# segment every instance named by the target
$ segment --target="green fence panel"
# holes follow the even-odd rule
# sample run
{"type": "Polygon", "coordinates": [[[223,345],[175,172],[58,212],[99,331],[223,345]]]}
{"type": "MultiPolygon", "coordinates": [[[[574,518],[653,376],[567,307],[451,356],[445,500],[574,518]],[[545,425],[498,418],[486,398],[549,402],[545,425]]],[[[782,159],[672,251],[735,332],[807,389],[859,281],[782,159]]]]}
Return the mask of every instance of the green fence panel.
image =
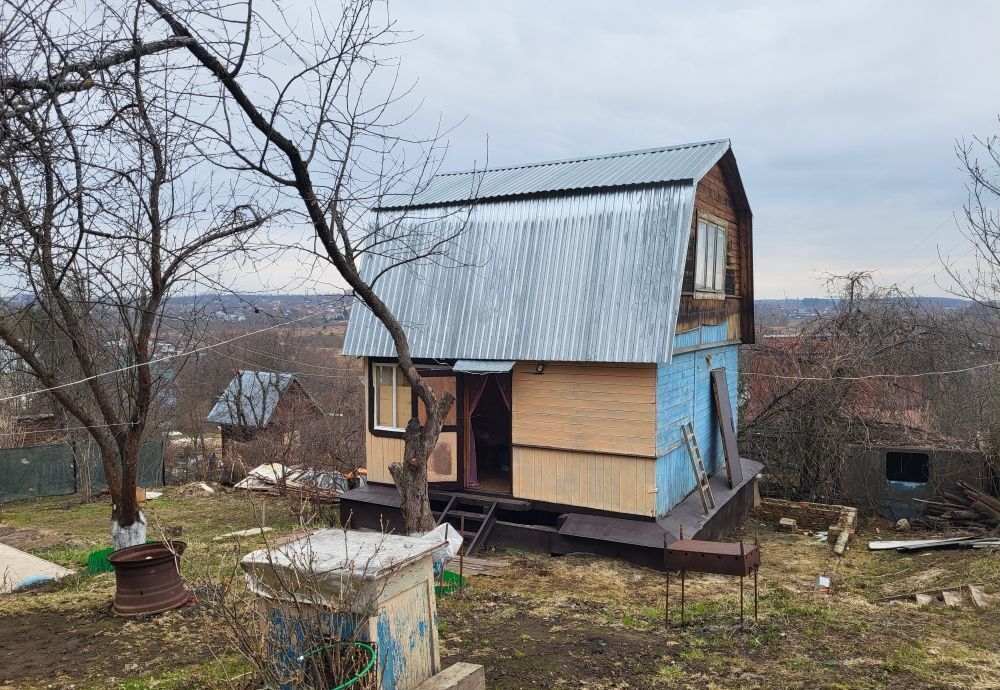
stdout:
{"type": "Polygon", "coordinates": [[[0,503],[44,496],[72,494],[75,490],[73,454],[71,447],[67,444],[51,445],[9,449],[0,449],[0,503]]]}
{"type": "MultiPolygon", "coordinates": [[[[163,485],[164,442],[159,440],[144,442],[140,449],[138,469],[138,486],[149,488],[163,485]]],[[[92,491],[102,491],[108,488],[99,452],[95,446],[91,446],[91,483],[92,491]]]]}
{"type": "MultiPolygon", "coordinates": [[[[107,490],[107,483],[96,445],[83,443],[66,443],[13,449],[0,449],[0,504],[12,501],[49,496],[72,494],[87,481],[84,463],[89,448],[90,483],[92,492],[107,490]]],[[[139,486],[154,487],[163,485],[164,457],[165,444],[161,439],[144,442],[140,450],[138,473],[139,486]]]]}

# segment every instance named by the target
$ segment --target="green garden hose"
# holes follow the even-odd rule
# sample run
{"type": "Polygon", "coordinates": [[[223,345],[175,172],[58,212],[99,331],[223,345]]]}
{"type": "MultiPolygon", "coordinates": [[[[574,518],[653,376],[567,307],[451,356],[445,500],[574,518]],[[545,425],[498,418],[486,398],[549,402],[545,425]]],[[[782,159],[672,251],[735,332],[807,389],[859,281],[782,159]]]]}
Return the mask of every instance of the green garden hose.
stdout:
{"type": "Polygon", "coordinates": [[[376,657],[374,648],[369,644],[362,642],[349,642],[337,642],[315,648],[297,658],[299,662],[303,662],[308,658],[329,650],[339,646],[345,646],[349,645],[363,648],[368,652],[369,658],[368,662],[363,669],[356,674],[350,679],[341,684],[328,690],[345,690],[361,680],[371,671],[375,663],[376,657]]]}

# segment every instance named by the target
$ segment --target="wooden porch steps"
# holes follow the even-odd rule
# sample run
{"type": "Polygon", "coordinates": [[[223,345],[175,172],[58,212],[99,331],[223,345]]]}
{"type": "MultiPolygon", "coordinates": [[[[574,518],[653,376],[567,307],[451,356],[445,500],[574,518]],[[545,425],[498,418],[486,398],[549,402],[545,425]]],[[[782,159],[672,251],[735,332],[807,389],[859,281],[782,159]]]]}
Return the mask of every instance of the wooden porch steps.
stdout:
{"type": "Polygon", "coordinates": [[[533,504],[531,500],[519,499],[504,495],[495,495],[480,493],[463,492],[431,488],[428,493],[431,502],[444,503],[450,503],[452,499],[463,502],[467,506],[473,506],[488,507],[495,503],[499,510],[510,511],[527,511],[532,510],[533,504]]]}
{"type": "Polygon", "coordinates": [[[496,522],[499,501],[476,496],[474,501],[470,501],[460,494],[453,494],[438,518],[437,525],[448,523],[462,535],[464,540],[465,554],[471,556],[478,552],[485,543],[496,522]]]}

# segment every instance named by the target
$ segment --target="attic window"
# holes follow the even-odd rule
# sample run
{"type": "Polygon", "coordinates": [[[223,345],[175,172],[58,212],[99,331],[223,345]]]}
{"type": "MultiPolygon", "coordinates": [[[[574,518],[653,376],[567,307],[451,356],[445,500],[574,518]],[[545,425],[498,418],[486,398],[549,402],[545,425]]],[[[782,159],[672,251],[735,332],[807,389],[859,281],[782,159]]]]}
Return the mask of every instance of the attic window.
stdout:
{"type": "Polygon", "coordinates": [[[412,395],[410,386],[398,366],[391,364],[374,363],[372,368],[373,390],[373,407],[374,427],[378,429],[396,431],[402,431],[412,415],[412,395]]]}
{"type": "Polygon", "coordinates": [[[930,462],[928,453],[918,452],[890,451],[885,453],[886,461],[886,468],[885,472],[887,480],[912,483],[928,483],[930,476],[930,462]]]}
{"type": "Polygon", "coordinates": [[[706,292],[724,292],[726,250],[727,244],[726,232],[724,228],[705,219],[699,218],[697,229],[697,236],[695,278],[695,290],[706,292]]]}

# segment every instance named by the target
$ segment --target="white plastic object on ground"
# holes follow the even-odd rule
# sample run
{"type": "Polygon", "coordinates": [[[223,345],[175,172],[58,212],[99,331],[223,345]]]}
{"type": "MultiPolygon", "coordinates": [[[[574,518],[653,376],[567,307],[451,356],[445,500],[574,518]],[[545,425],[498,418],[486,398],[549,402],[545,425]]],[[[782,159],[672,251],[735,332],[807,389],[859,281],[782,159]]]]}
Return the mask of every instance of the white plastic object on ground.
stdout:
{"type": "Polygon", "coordinates": [[[457,555],[463,543],[463,538],[459,531],[449,524],[445,523],[418,538],[436,543],[445,542],[442,547],[433,552],[433,564],[435,578],[440,577],[447,563],[457,555]]]}

